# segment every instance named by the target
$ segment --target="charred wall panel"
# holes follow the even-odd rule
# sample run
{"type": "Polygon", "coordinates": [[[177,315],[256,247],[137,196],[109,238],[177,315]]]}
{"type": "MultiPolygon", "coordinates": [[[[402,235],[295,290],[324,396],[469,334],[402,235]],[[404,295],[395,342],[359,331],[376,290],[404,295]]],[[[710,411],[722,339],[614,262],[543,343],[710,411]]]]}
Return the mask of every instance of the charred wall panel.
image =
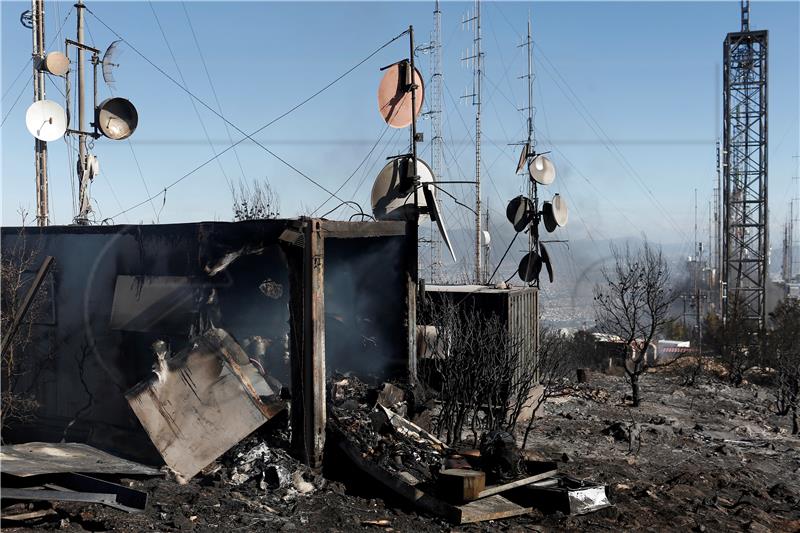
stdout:
{"type": "MultiPolygon", "coordinates": [[[[16,440],[81,441],[121,453],[138,447],[146,456],[157,457],[121,393],[151,374],[154,358],[151,346],[155,340],[165,340],[173,353],[183,349],[196,322],[186,315],[183,322],[158,318],[162,310],[130,329],[111,322],[118,284],[128,289],[117,305],[128,306],[135,302],[137,289],[141,291],[154,279],[181,279],[193,287],[194,301],[189,302],[195,311],[242,340],[253,334],[275,339],[282,359],[284,339],[288,330],[287,295],[277,299],[266,296],[258,287],[267,278],[285,285],[287,277],[286,266],[276,242],[285,222],[229,224],[217,223],[172,225],[26,228],[2,228],[2,252],[5,260],[22,247],[39,256],[54,255],[53,281],[55,316],[54,325],[34,325],[34,341],[22,357],[34,371],[28,371],[17,380],[15,390],[28,392],[38,403],[35,420],[10,427],[3,437],[16,440]],[[217,302],[207,302],[210,288],[215,289],[217,302]],[[209,271],[227,265],[212,276],[209,271]],[[139,331],[146,322],[148,331],[139,331]]],[[[147,306],[142,312],[152,311],[154,306],[147,306]]]]}

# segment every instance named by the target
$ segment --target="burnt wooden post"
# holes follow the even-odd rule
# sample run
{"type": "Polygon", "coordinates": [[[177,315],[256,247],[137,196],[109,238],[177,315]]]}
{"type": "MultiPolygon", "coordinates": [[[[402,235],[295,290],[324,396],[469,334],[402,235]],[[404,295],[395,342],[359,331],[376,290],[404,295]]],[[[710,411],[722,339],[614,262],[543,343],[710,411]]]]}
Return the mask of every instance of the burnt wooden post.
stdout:
{"type": "Polygon", "coordinates": [[[308,290],[305,291],[306,307],[304,315],[305,333],[303,368],[303,388],[305,447],[309,465],[316,467],[321,465],[325,440],[326,416],[325,326],[324,283],[324,240],[320,220],[312,219],[307,223],[305,230],[306,245],[304,256],[304,274],[308,290]]]}
{"type": "Polygon", "coordinates": [[[326,408],[324,277],[324,239],[321,232],[321,222],[315,219],[305,219],[298,230],[302,233],[302,244],[283,246],[289,264],[290,294],[290,340],[292,399],[291,404],[292,448],[297,457],[310,466],[316,467],[321,465],[325,440],[326,408]]]}
{"type": "Polygon", "coordinates": [[[411,384],[415,384],[417,380],[417,297],[419,289],[418,278],[418,223],[414,221],[406,222],[406,239],[405,244],[407,292],[407,313],[406,324],[408,335],[408,379],[411,384]]]}

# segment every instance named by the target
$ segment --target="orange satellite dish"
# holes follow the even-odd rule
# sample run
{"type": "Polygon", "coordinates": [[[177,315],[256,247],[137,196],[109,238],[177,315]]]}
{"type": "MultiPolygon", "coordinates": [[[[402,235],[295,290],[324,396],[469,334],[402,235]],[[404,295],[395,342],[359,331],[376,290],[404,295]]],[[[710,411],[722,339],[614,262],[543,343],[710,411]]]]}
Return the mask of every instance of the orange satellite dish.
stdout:
{"type": "Polygon", "coordinates": [[[385,122],[390,126],[396,128],[404,128],[410,125],[413,118],[419,115],[423,105],[424,95],[424,86],[422,77],[418,69],[414,68],[414,83],[417,87],[415,101],[416,105],[412,117],[412,94],[408,87],[411,83],[410,64],[406,61],[401,61],[387,68],[378,88],[378,108],[385,122]]]}

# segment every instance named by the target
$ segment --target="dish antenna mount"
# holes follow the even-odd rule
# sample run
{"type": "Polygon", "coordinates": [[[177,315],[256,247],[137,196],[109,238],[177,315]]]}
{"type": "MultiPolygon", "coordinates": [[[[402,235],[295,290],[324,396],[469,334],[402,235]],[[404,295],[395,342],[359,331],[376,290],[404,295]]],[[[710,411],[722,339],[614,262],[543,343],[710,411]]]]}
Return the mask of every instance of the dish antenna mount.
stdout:
{"type": "Polygon", "coordinates": [[[124,140],[131,136],[138,126],[138,113],[134,105],[127,99],[115,96],[98,103],[98,70],[102,69],[103,80],[110,88],[115,89],[114,70],[119,66],[118,59],[121,52],[121,40],[112,41],[100,58],[100,50],[84,43],[84,15],[85,7],[82,0],[78,0],[75,6],[77,11],[77,40],[66,39],[66,56],[70,58],[70,47],[76,48],[77,64],[74,74],[77,79],[77,87],[78,107],[76,116],[70,112],[70,102],[67,102],[67,117],[77,116],[77,122],[65,132],[78,138],[79,155],[77,165],[79,201],[79,209],[74,221],[79,224],[88,224],[91,205],[89,194],[89,184],[97,174],[97,158],[89,153],[90,146],[88,140],[103,137],[113,140],[124,140]],[[93,121],[86,125],[86,103],[85,62],[85,54],[88,54],[93,76],[93,97],[90,110],[93,121]]]}
{"type": "Polygon", "coordinates": [[[373,214],[377,220],[405,220],[418,222],[426,216],[435,222],[454,261],[456,257],[445,226],[436,196],[436,178],[427,163],[417,157],[417,142],[422,141],[422,135],[417,133],[416,120],[422,109],[424,94],[423,76],[415,66],[414,55],[415,51],[413,26],[409,26],[409,58],[380,69],[385,72],[378,88],[378,110],[383,120],[390,126],[396,128],[410,127],[411,153],[392,157],[390,162],[381,170],[374,182],[371,197],[373,214]]]}

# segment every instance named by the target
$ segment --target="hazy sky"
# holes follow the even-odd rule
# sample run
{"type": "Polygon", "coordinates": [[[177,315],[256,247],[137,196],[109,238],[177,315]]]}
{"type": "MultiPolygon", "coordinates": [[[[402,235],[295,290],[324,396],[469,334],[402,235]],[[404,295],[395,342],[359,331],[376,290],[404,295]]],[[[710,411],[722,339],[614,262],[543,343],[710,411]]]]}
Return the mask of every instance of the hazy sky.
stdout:
{"type": "MultiPolygon", "coordinates": [[[[504,224],[505,203],[522,190],[524,181],[514,174],[519,147],[508,145],[524,137],[524,72],[527,64],[522,47],[528,14],[532,19],[535,48],[535,101],[539,151],[551,150],[559,175],[544,197],[559,191],[572,207],[570,225],[561,237],[606,239],[643,233],[663,243],[691,243],[693,230],[694,188],[698,188],[700,232],[707,231],[710,195],[715,175],[715,142],[720,129],[722,43],[726,32],[739,30],[739,2],[519,2],[484,2],[482,12],[485,77],[483,87],[483,156],[484,198],[492,208],[493,223],[504,224]]],[[[116,38],[103,22],[151,61],[244,131],[254,131],[320,89],[413,23],[419,46],[428,42],[433,20],[433,2],[284,3],[280,2],[97,2],[88,2],[86,39],[102,51],[116,38]],[[208,69],[220,107],[204,70],[208,69]]],[[[139,127],[129,142],[100,139],[93,146],[102,170],[91,189],[96,220],[112,217],[114,223],[180,222],[231,218],[229,182],[267,178],[280,197],[282,216],[314,211],[329,195],[248,140],[153,200],[125,214],[117,214],[146,199],[224,149],[242,136],[201,105],[195,102],[124,42],[115,92],[132,100],[139,111],[139,127]]],[[[371,183],[387,156],[407,151],[408,131],[387,129],[377,112],[376,93],[381,67],[408,56],[408,40],[395,41],[325,92],[256,136],[267,148],[332,191],[354,174],[339,196],[368,208],[371,183]],[[359,165],[382,134],[375,150],[359,165]]],[[[772,249],[780,248],[780,236],[798,160],[798,72],[800,11],[798,2],[752,2],[751,29],[769,29],[769,171],[772,249]]],[[[33,141],[24,127],[24,113],[31,100],[30,33],[18,20],[30,3],[2,3],[2,224],[19,224],[19,205],[34,213],[33,141]]],[[[471,91],[471,70],[459,60],[472,49],[472,32],[460,23],[473,3],[443,2],[445,180],[473,178],[474,108],[460,96],[471,91]]],[[[49,143],[52,222],[66,225],[73,218],[74,157],[63,140],[49,143]]],[[[64,49],[64,37],[75,38],[74,2],[46,2],[48,49],[64,49]]],[[[473,223],[470,213],[443,197],[452,229],[473,223]]],[[[49,78],[47,97],[63,104],[64,79],[49,78]]],[[[421,120],[423,158],[429,159],[430,121],[421,120]]],[[[449,190],[468,204],[474,202],[469,188],[454,185],[449,190]]],[[[430,75],[430,56],[420,51],[416,61],[426,77],[430,75]]],[[[343,208],[330,216],[349,217],[353,212],[343,208]]],[[[100,79],[101,99],[112,94],[100,79]]]]}

